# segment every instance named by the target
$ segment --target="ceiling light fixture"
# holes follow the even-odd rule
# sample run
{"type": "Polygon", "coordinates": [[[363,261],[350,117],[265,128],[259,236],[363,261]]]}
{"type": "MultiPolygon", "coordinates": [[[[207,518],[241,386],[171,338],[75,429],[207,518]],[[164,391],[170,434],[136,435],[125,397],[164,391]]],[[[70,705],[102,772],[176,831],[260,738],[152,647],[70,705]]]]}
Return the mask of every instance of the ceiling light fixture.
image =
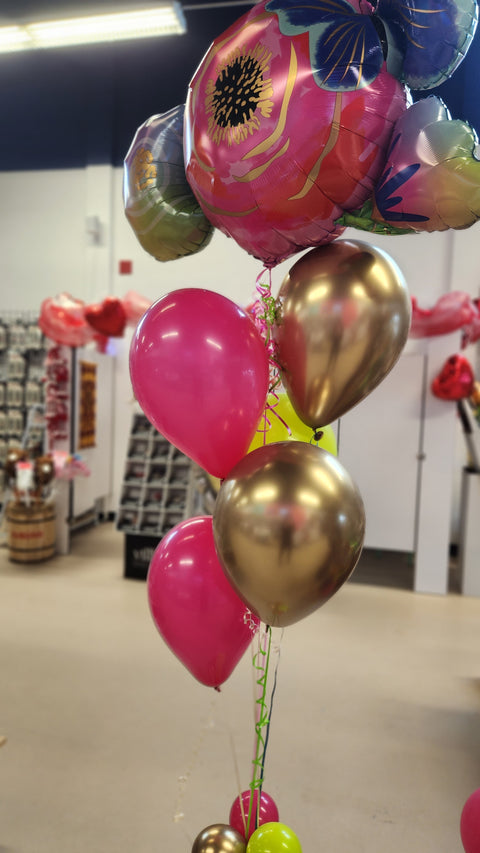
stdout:
{"type": "Polygon", "coordinates": [[[92,44],[186,33],[186,23],[180,3],[173,1],[152,8],[115,13],[51,20],[38,21],[12,26],[0,27],[0,52],[7,52],[31,49],[92,44]]]}

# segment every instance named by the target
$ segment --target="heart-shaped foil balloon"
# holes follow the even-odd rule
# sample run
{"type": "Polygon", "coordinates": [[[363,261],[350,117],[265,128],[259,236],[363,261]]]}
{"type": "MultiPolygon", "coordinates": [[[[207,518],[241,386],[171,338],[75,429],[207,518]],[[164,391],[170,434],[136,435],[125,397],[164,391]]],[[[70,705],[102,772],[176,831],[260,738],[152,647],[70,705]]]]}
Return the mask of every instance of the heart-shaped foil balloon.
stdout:
{"type": "Polygon", "coordinates": [[[292,405],[303,422],[315,429],[331,423],[367,396],[381,381],[395,364],[407,340],[411,314],[411,302],[403,276],[397,265],[386,253],[363,242],[350,240],[337,242],[310,251],[293,266],[284,281],[279,294],[277,324],[274,329],[282,378],[292,405]]]}
{"type": "Polygon", "coordinates": [[[469,362],[465,357],[458,355],[453,355],[447,359],[438,375],[434,379],[432,383],[432,393],[437,397],[444,400],[456,401],[467,398],[471,395],[474,388],[474,375],[473,370],[469,362]]]}
{"type": "Polygon", "coordinates": [[[245,602],[269,626],[287,626],[310,614],[335,594],[354,569],[361,552],[365,525],[364,507],[359,491],[346,470],[334,456],[317,446],[295,441],[288,441],[263,446],[249,453],[228,474],[219,491],[213,517],[215,544],[226,574],[245,602]]]}
{"type": "Polygon", "coordinates": [[[122,337],[126,326],[127,318],[125,310],[120,299],[113,297],[107,297],[100,303],[85,307],[85,318],[90,326],[99,333],[107,337],[122,337]]]}

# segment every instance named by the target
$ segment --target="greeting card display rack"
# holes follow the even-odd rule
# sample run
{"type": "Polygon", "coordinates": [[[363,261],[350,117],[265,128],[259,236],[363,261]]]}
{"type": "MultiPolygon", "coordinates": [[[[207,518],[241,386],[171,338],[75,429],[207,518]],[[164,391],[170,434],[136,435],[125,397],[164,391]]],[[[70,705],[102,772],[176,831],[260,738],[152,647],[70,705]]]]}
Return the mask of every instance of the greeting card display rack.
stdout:
{"type": "Polygon", "coordinates": [[[0,506],[5,500],[4,464],[9,447],[24,447],[34,455],[38,455],[43,451],[45,421],[39,415],[43,408],[44,400],[44,365],[47,348],[47,343],[38,325],[38,315],[27,311],[3,312],[0,316],[0,506]]]}
{"type": "Polygon", "coordinates": [[[129,438],[119,507],[116,523],[117,529],[125,534],[125,576],[145,580],[151,557],[157,544],[173,526],[195,514],[195,467],[189,458],[179,451],[152,426],[143,414],[134,413],[129,438]]]}

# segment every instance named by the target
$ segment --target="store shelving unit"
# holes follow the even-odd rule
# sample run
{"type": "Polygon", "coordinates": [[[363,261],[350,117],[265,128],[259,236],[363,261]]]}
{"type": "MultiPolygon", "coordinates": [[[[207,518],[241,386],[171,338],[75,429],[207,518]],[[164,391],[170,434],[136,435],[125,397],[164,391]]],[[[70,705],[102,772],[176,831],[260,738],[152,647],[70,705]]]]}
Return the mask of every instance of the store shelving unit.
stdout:
{"type": "Polygon", "coordinates": [[[38,317],[27,310],[0,314],[0,506],[5,500],[4,462],[10,447],[23,447],[34,455],[38,455],[44,450],[44,420],[39,414],[43,408],[44,398],[44,366],[47,344],[38,326],[38,317]]]}
{"type": "Polygon", "coordinates": [[[172,527],[195,514],[195,471],[191,460],[179,451],[152,426],[144,415],[135,413],[133,417],[129,439],[116,527],[126,535],[125,556],[125,577],[145,579],[154,548],[172,527]]]}

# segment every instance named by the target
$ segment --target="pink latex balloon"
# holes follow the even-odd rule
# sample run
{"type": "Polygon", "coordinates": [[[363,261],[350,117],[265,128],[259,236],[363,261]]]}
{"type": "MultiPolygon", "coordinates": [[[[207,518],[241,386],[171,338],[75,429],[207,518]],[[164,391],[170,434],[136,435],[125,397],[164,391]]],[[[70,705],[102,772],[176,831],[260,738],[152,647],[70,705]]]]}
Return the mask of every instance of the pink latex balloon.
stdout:
{"type": "Polygon", "coordinates": [[[216,553],[213,537],[211,516],[190,519],[175,526],[161,542],[155,551],[149,569],[147,580],[148,599],[153,619],[165,642],[196,679],[206,686],[218,687],[228,678],[248,647],[258,627],[258,619],[252,616],[226,578],[216,553]]]}
{"type": "Polygon", "coordinates": [[[45,299],[41,305],[38,324],[43,333],[51,340],[59,344],[75,347],[83,346],[94,338],[95,333],[86,320],[84,313],[86,307],[84,302],[76,299],[65,292],[55,297],[45,299]]]}
{"type": "Polygon", "coordinates": [[[243,791],[241,796],[237,797],[233,803],[230,811],[229,820],[229,824],[247,840],[249,839],[258,826],[271,822],[279,822],[279,814],[278,809],[274,801],[266,792],[262,791],[260,797],[260,805],[258,814],[257,816],[258,792],[256,789],[253,795],[253,803],[249,822],[249,815],[250,803],[252,795],[251,790],[243,791]]]}
{"type": "Polygon", "coordinates": [[[133,338],[130,353],[130,373],[135,396],[150,422],[173,444],[213,476],[223,478],[247,452],[265,405],[268,387],[268,358],[264,343],[252,320],[243,309],[222,295],[206,290],[189,288],[172,292],[152,305],[138,325],[133,338]]]}
{"type": "Polygon", "coordinates": [[[460,825],[460,830],[462,842],[466,853],[480,853],[480,789],[476,789],[468,798],[462,810],[460,825]]]}
{"type": "Polygon", "coordinates": [[[144,297],[132,290],[130,290],[125,295],[122,301],[123,306],[126,316],[128,325],[136,326],[152,303],[152,301],[144,297]]]}

